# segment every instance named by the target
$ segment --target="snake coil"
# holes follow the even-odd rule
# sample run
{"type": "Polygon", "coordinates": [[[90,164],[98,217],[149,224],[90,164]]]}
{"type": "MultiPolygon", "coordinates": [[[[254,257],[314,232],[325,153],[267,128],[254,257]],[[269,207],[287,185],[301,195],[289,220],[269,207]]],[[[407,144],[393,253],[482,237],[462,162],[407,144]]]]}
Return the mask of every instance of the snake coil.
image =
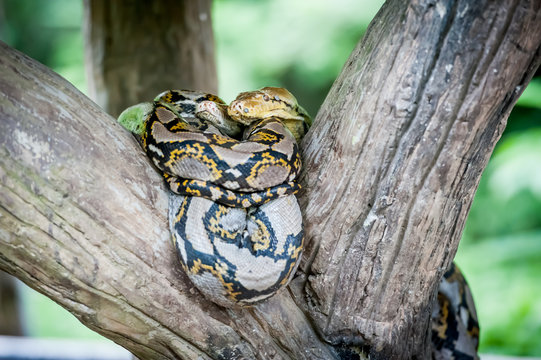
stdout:
{"type": "Polygon", "coordinates": [[[286,89],[268,87],[257,91],[242,93],[228,107],[218,96],[192,91],[168,91],[159,95],[153,103],[143,103],[127,109],[119,118],[120,122],[142,137],[142,145],[155,166],[160,170],[173,194],[170,198],[169,215],[171,232],[182,266],[192,282],[211,301],[226,307],[255,304],[271,296],[288,283],[294,273],[301,255],[303,243],[302,216],[295,194],[300,189],[295,180],[301,168],[301,160],[297,142],[310,124],[309,117],[286,89]],[[236,139],[243,127],[246,127],[242,139],[236,139]]]}

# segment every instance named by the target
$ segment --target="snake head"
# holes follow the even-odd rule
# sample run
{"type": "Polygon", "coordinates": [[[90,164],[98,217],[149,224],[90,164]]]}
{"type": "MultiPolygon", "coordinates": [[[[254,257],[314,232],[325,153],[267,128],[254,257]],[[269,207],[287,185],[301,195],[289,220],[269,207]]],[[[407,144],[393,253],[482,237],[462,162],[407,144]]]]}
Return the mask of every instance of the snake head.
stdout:
{"type": "Polygon", "coordinates": [[[248,125],[257,120],[274,117],[279,118],[295,137],[299,141],[311,124],[311,120],[307,112],[298,103],[296,98],[286,89],[277,87],[265,87],[261,89],[253,91],[240,93],[237,97],[229,106],[227,110],[230,117],[239,122],[248,125]]]}
{"type": "Polygon", "coordinates": [[[195,111],[196,116],[201,119],[209,122],[216,126],[221,132],[232,137],[240,134],[241,130],[239,123],[234,121],[228,116],[226,104],[210,100],[205,100],[197,103],[195,111]]]}

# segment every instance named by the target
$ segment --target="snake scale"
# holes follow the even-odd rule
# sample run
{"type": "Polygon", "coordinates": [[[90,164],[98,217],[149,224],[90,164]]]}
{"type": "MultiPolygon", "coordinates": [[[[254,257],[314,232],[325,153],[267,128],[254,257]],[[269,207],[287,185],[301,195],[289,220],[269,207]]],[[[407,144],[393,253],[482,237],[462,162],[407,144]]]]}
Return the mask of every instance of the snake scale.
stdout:
{"type": "MultiPolygon", "coordinates": [[[[298,143],[311,124],[310,118],[291,93],[282,88],[268,87],[259,90],[242,93],[229,105],[215,95],[189,90],[169,90],[157,96],[153,102],[138,104],[127,109],[118,117],[121,124],[140,138],[143,149],[163,176],[171,192],[169,208],[169,225],[182,267],[195,286],[210,300],[225,307],[252,305],[270,297],[287,284],[294,274],[302,252],[303,242],[302,215],[295,195],[300,188],[296,180],[302,166],[298,143]]],[[[457,267],[453,263],[441,282],[432,315],[433,359],[476,359],[479,331],[475,309],[468,285],[457,267]]],[[[346,359],[356,352],[346,347],[338,352],[346,359]]]]}

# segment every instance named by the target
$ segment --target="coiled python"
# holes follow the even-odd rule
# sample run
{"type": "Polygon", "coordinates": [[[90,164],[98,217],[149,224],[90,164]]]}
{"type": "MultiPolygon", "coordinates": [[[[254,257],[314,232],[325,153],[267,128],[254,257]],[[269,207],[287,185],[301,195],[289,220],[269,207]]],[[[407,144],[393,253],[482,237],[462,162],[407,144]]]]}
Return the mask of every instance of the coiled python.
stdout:
{"type": "MultiPolygon", "coordinates": [[[[182,266],[195,286],[211,301],[226,307],[255,304],[271,296],[288,283],[295,271],[302,251],[303,241],[302,217],[294,194],[300,189],[295,180],[300,170],[301,161],[297,142],[311,125],[310,118],[286,89],[266,87],[257,91],[241,93],[229,106],[215,95],[192,91],[167,91],[157,96],[153,102],[140,104],[125,110],[118,121],[129,130],[141,137],[143,147],[154,164],[161,172],[174,195],[170,196],[169,216],[170,228],[182,266]],[[237,139],[245,127],[242,140],[237,139]]],[[[441,281],[432,316],[433,359],[476,359],[479,331],[475,309],[469,288],[454,262],[441,281]]],[[[358,351],[347,346],[338,350],[339,355],[349,358],[358,351]]]]}
{"type": "Polygon", "coordinates": [[[195,286],[212,301],[226,307],[254,304],[271,296],[288,283],[295,270],[302,251],[303,239],[302,217],[295,195],[299,188],[295,180],[301,168],[301,160],[297,143],[310,124],[310,118],[286,89],[268,87],[257,91],[242,93],[228,106],[216,96],[192,91],[168,91],[157,96],[153,103],[143,103],[127,109],[119,118],[120,123],[141,137],[143,147],[154,164],[163,174],[171,190],[178,195],[171,197],[169,219],[175,245],[184,269],[195,286]],[[235,139],[243,126],[247,126],[242,140],[235,139]]]}

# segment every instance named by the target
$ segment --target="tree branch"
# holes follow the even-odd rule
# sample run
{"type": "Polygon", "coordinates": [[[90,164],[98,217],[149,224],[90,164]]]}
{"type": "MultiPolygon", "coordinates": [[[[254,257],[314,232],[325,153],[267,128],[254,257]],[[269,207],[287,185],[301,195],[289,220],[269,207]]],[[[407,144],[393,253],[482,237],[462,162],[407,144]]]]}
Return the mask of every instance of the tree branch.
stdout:
{"type": "Polygon", "coordinates": [[[301,266],[306,282],[297,283],[306,297],[307,309],[322,336],[332,342],[369,343],[384,357],[411,358],[427,358],[429,306],[443,272],[453,259],[478,182],[496,142],[503,131],[509,112],[541,61],[541,4],[537,1],[392,1],[385,4],[350,57],[315,119],[313,128],[304,141],[304,172],[305,192],[301,200],[306,221],[307,248],[301,266]]]}

